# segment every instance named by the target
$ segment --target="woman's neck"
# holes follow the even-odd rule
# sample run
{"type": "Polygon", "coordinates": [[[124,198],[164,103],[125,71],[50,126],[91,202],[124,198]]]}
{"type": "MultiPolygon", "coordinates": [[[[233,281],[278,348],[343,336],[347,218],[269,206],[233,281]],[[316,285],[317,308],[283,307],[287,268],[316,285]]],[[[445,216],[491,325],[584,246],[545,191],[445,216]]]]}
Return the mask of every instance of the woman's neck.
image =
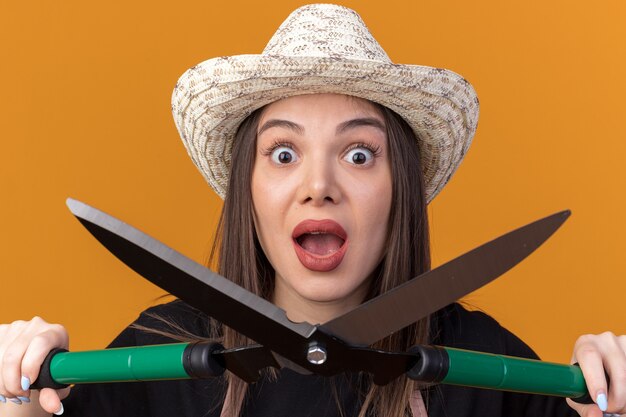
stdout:
{"type": "Polygon", "coordinates": [[[345,297],[337,300],[316,300],[306,299],[296,292],[281,286],[276,286],[272,302],[285,311],[289,320],[297,323],[305,321],[311,324],[323,324],[352,310],[362,303],[365,297],[365,292],[367,288],[357,291],[349,297],[345,297]]]}

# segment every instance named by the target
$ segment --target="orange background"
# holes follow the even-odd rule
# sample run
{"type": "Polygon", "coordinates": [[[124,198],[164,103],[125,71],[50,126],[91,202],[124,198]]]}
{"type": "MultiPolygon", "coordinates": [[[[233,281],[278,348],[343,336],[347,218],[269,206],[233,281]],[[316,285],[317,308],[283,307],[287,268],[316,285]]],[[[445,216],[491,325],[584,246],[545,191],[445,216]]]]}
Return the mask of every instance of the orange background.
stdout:
{"type": "MultiPolygon", "coordinates": [[[[89,2],[71,0],[0,3],[1,66],[0,141],[0,276],[1,282],[0,323],[40,315],[50,321],[65,323],[71,334],[73,350],[102,347],[162,292],[134,274],[101,247],[66,210],[64,199],[70,195],[121,218],[198,261],[205,260],[221,203],[194,168],[178,138],[169,110],[170,93],[178,77],[189,67],[213,56],[260,52],[281,21],[302,1],[189,1],[181,2],[127,1],[89,2]]],[[[608,329],[626,334],[623,299],[626,289],[626,223],[623,217],[625,178],[626,130],[624,126],[626,7],[620,0],[599,2],[591,9],[586,1],[520,2],[387,0],[383,2],[343,1],[357,10],[394,61],[450,68],[473,82],[481,100],[481,119],[473,147],[453,180],[431,206],[434,260],[437,265],[507,231],[566,207],[574,211],[570,220],[544,247],[508,274],[467,298],[469,303],[490,313],[532,345],[547,360],[568,361],[576,335],[608,329]]]]}

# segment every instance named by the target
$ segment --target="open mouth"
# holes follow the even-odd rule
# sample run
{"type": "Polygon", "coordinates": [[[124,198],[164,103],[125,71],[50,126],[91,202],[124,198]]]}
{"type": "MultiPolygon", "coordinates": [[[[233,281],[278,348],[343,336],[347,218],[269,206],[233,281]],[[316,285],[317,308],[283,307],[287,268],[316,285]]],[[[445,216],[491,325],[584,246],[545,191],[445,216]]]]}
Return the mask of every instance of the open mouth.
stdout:
{"type": "Polygon", "coordinates": [[[292,236],[297,257],[304,266],[311,270],[325,272],[336,268],[342,261],[347,249],[347,234],[341,225],[334,221],[328,220],[306,220],[298,224],[293,231],[292,236]]]}
{"type": "Polygon", "coordinates": [[[326,255],[331,254],[339,250],[342,245],[344,244],[345,240],[336,235],[315,231],[317,232],[306,233],[296,238],[296,242],[305,250],[317,255],[326,255]]]}

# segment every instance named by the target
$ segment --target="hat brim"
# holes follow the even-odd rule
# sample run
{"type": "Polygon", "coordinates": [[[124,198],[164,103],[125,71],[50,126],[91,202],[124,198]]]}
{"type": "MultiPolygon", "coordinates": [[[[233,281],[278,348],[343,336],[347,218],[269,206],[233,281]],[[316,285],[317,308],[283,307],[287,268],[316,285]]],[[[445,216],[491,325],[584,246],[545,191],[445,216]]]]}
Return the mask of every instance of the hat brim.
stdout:
{"type": "Polygon", "coordinates": [[[176,125],[190,156],[207,181],[220,197],[224,198],[227,191],[233,138],[239,125],[253,111],[269,103],[295,95],[322,93],[336,93],[360,97],[380,104],[396,112],[411,126],[418,138],[424,175],[427,203],[433,200],[454,173],[467,151],[475,132],[478,118],[478,100],[472,86],[464,79],[452,71],[431,67],[323,57],[292,57],[261,55],[239,55],[208,60],[190,69],[181,76],[174,90],[172,101],[172,109],[176,125]]]}

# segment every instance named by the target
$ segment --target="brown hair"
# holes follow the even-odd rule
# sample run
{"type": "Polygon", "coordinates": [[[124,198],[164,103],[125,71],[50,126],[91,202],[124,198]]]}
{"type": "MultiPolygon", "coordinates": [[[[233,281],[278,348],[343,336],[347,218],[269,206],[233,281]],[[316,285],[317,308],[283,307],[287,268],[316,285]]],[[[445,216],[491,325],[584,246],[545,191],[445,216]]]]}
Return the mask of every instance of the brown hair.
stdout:
{"type": "MultiPolygon", "coordinates": [[[[426,205],[418,144],[414,133],[405,121],[394,112],[380,105],[376,105],[384,118],[389,146],[389,155],[392,174],[392,198],[386,254],[375,272],[368,298],[375,297],[431,268],[426,205]]],[[[254,226],[251,181],[256,151],[256,133],[263,108],[252,113],[239,127],[233,144],[229,184],[211,256],[210,263],[215,263],[220,274],[232,280],[237,284],[266,299],[271,299],[274,285],[274,271],[260,246],[254,226]]],[[[403,376],[385,386],[375,386],[368,375],[361,375],[366,388],[359,417],[364,417],[369,410],[376,416],[403,417],[410,414],[409,397],[417,387],[415,383],[403,376]]],[[[399,332],[376,343],[376,348],[392,351],[406,351],[411,345],[427,343],[430,318],[426,317],[399,332]]],[[[238,417],[243,407],[248,387],[246,383],[232,374],[227,374],[227,387],[222,416],[227,417],[238,417]]],[[[212,335],[228,348],[252,343],[249,339],[233,330],[216,322],[211,322],[212,335]]]]}

